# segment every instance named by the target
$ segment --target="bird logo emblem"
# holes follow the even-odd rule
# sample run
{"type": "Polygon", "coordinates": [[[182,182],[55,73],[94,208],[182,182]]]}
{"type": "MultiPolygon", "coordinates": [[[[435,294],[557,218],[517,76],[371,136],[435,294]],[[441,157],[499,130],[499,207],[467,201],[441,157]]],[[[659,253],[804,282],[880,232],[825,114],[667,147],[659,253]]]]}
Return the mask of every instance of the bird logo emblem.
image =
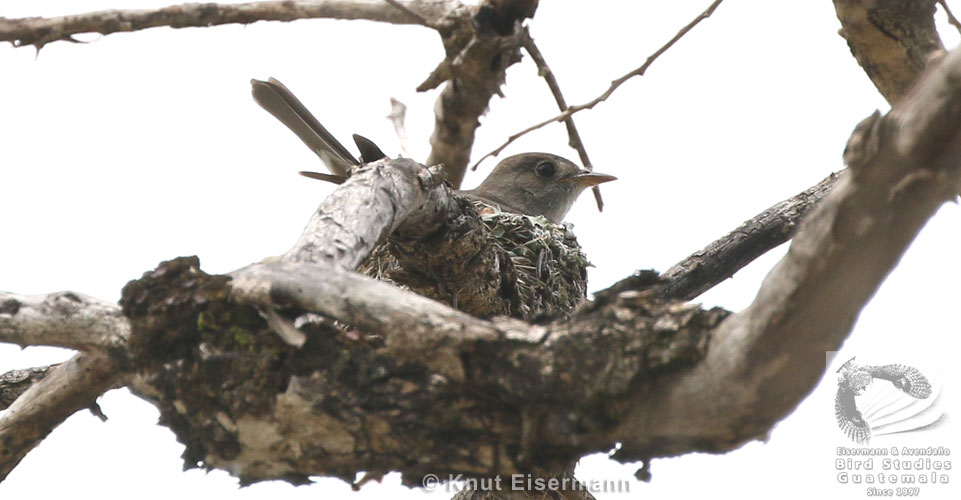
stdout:
{"type": "Polygon", "coordinates": [[[886,380],[906,395],[918,400],[927,399],[932,395],[932,388],[930,382],[916,367],[900,364],[891,364],[880,366],[856,364],[854,356],[838,369],[838,388],[835,400],[835,413],[838,425],[842,432],[855,442],[866,446],[871,439],[871,426],[858,407],[855,397],[864,394],[873,384],[876,379],[886,380]]]}

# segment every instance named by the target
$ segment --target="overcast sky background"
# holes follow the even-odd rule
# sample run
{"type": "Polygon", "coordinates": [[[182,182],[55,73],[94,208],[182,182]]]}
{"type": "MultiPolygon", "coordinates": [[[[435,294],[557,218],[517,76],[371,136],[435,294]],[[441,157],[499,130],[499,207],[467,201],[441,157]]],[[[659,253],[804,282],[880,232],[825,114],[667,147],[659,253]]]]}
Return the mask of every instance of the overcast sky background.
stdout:
{"type": "MultiPolygon", "coordinates": [[[[387,116],[390,96],[408,104],[407,130],[414,159],[426,159],[436,91],[418,95],[414,90],[444,56],[439,37],[429,29],[364,22],[311,20],[198,29],[161,29],[86,38],[91,44],[53,43],[41,51],[0,45],[0,290],[26,294],[69,290],[116,301],[124,284],[166,259],[198,254],[205,272],[223,273],[288,249],[332,186],[298,177],[296,171],[320,168],[316,156],[250,99],[249,79],[280,78],[338,138],[361,132],[391,154],[401,151],[387,116]]],[[[663,270],[774,203],[807,188],[842,166],[841,153],[852,129],[865,115],[888,107],[848,52],[831,2],[728,1],[652,66],[647,75],[623,85],[609,101],[575,118],[596,169],[621,179],[602,187],[607,208],[600,214],[587,194],[567,216],[591,261],[590,288],[597,291],[641,267],[663,270]]],[[[344,482],[321,478],[309,488],[268,482],[241,489],[226,472],[181,471],[181,446],[170,431],[156,425],[157,410],[122,389],[100,398],[107,424],[82,411],[55,430],[0,486],[0,499],[90,493],[106,499],[215,495],[219,498],[450,498],[451,491],[407,490],[394,474],[353,494],[344,482]]],[[[949,204],[930,222],[862,315],[838,359],[880,363],[911,362],[930,370],[944,385],[947,416],[938,430],[878,438],[874,444],[957,446],[957,372],[951,364],[958,351],[959,207],[949,204]]],[[[681,498],[721,492],[747,498],[864,497],[864,487],[836,484],[833,447],[846,444],[833,422],[834,366],[815,392],[763,442],[754,442],[723,456],[695,455],[654,461],[652,483],[634,482],[635,464],[618,464],[599,454],[582,460],[578,478],[630,482],[630,498],[681,498]]],[[[678,2],[543,1],[530,28],[571,104],[585,102],[605,90],[610,81],[634,68],[711,2],[706,0],[678,2]]],[[[505,99],[495,98],[478,131],[474,159],[497,146],[510,134],[557,113],[552,97],[527,56],[508,71],[505,99]]],[[[697,300],[737,311],[750,304],[764,275],[787,249],[781,246],[697,300]]],[[[51,16],[120,7],[139,8],[166,6],[165,1],[3,0],[0,17],[51,16]]],[[[0,372],[68,359],[68,350],[0,345],[0,372]]],[[[573,158],[563,125],[554,125],[517,141],[505,154],[545,150],[573,158]]],[[[923,498],[958,498],[960,477],[950,485],[924,487],[923,498]]],[[[938,14],[945,43],[953,48],[959,36],[938,14]]],[[[490,160],[464,182],[474,187],[495,164],[490,160]]],[[[598,498],[626,498],[623,494],[597,494],[598,498]]]]}

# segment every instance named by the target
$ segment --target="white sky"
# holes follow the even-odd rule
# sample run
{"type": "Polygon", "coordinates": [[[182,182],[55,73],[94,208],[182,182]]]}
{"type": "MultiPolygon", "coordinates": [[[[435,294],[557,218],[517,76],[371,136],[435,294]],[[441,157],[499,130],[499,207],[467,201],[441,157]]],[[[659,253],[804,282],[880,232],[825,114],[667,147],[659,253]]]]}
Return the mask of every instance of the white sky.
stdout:
{"type": "MultiPolygon", "coordinates": [[[[443,57],[439,36],[425,28],[316,20],[181,30],[161,29],[91,38],[92,44],[53,43],[41,51],[0,47],[0,289],[24,294],[71,290],[115,301],[123,285],[166,258],[197,254],[205,271],[220,274],[288,249],[331,186],[297,177],[298,170],[319,168],[315,155],[250,99],[249,78],[279,77],[341,139],[356,131],[376,141],[387,153],[400,151],[386,116],[392,95],[408,105],[408,134],[415,159],[426,159],[435,91],[422,96],[413,90],[443,57]]],[[[603,187],[607,210],[600,215],[587,194],[568,217],[592,262],[590,289],[598,290],[642,267],[662,270],[766,208],[842,168],[841,153],[854,124],[885,104],[851,56],[830,2],[728,1],[639,78],[625,84],[608,102],[575,117],[596,169],[621,178],[603,187]]],[[[72,417],[27,457],[0,487],[0,498],[47,498],[66,493],[94,493],[104,499],[214,495],[218,498],[449,498],[451,493],[404,489],[395,474],[354,494],[340,480],[322,479],[308,488],[268,482],[242,489],[225,472],[181,472],[181,446],[170,431],[156,425],[157,410],[123,390],[109,392],[99,402],[110,419],[105,425],[85,411],[72,417]]],[[[939,371],[949,420],[936,431],[891,436],[876,443],[958,446],[957,407],[950,395],[959,380],[946,353],[957,353],[959,208],[950,204],[934,218],[864,312],[839,358],[881,363],[913,362],[939,371]]],[[[865,497],[865,486],[837,485],[834,446],[843,445],[833,421],[834,368],[817,390],[769,438],[722,456],[696,455],[654,461],[652,483],[630,482],[630,497],[682,498],[721,492],[747,498],[865,497]]],[[[710,2],[543,1],[531,29],[571,104],[587,101],[605,89],[609,81],[635,67],[710,2]]],[[[553,101],[528,58],[510,69],[504,99],[495,98],[478,132],[474,158],[499,145],[509,134],[556,113],[553,101]]],[[[697,300],[737,311],[750,303],[764,275],[785,250],[782,246],[697,300]]],[[[0,17],[51,16],[117,7],[163,7],[165,1],[2,1],[0,17]]],[[[0,371],[66,360],[67,350],[0,345],[0,371]]],[[[575,158],[560,124],[518,140],[506,154],[540,150],[575,158]]],[[[599,455],[583,460],[577,477],[584,480],[631,480],[636,465],[620,465],[599,455]]],[[[923,498],[959,498],[958,476],[948,485],[922,488],[923,498]]],[[[464,183],[474,186],[494,164],[490,161],[464,183]]],[[[956,45],[957,31],[941,28],[948,46],[956,45]]],[[[629,496],[598,493],[599,499],[629,496]]]]}

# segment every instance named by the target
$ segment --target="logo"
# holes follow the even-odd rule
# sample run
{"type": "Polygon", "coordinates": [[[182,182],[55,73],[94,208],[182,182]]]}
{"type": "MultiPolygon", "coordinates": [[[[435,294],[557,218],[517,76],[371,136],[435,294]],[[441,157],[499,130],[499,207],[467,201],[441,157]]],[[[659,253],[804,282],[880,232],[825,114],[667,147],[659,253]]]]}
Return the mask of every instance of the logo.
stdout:
{"type": "Polygon", "coordinates": [[[885,433],[902,432],[920,429],[936,423],[944,415],[939,410],[927,411],[932,405],[924,402],[932,397],[932,384],[921,371],[912,366],[901,364],[890,364],[879,366],[856,363],[853,356],[838,369],[837,392],[835,399],[835,414],[839,428],[851,440],[861,445],[868,445],[873,433],[885,433]]]}

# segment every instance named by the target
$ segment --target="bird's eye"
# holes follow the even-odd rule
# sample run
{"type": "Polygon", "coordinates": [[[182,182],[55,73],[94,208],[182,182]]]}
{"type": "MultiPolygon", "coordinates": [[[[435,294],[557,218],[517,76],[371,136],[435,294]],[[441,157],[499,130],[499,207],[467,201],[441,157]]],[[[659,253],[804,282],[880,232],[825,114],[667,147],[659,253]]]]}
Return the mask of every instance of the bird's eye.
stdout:
{"type": "Polygon", "coordinates": [[[547,178],[551,178],[555,175],[556,171],[555,165],[552,162],[546,161],[541,163],[540,163],[535,167],[535,171],[539,176],[547,178]]]}

